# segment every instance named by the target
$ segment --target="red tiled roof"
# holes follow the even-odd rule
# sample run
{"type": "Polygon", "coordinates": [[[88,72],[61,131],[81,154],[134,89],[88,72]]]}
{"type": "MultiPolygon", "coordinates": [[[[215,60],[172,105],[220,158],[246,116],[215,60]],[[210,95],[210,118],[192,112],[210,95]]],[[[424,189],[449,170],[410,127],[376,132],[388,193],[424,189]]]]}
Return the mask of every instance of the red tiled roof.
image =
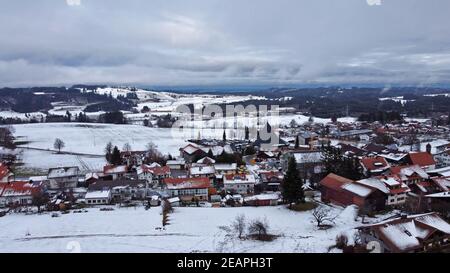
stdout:
{"type": "Polygon", "coordinates": [[[158,167],[148,168],[146,169],[155,175],[162,175],[169,174],[170,172],[170,167],[168,166],[164,166],[162,167],[158,167]]]}
{"type": "Polygon", "coordinates": [[[409,157],[412,164],[421,166],[422,167],[433,165],[437,164],[436,163],[431,154],[430,154],[426,152],[419,152],[415,153],[409,153],[409,157]]]}
{"type": "Polygon", "coordinates": [[[323,186],[336,190],[340,191],[341,190],[343,185],[354,182],[354,181],[351,180],[344,177],[342,177],[332,173],[331,173],[328,175],[320,181],[320,184],[323,186]]]}
{"type": "Polygon", "coordinates": [[[209,188],[210,184],[210,180],[208,178],[204,177],[197,177],[195,178],[165,178],[164,181],[165,184],[168,185],[170,184],[174,186],[182,186],[183,189],[207,188],[209,188]]]}
{"type": "Polygon", "coordinates": [[[0,185],[0,196],[4,197],[7,196],[30,196],[34,194],[39,192],[41,190],[41,186],[33,184],[33,183],[21,181],[14,181],[16,182],[3,183],[3,185],[0,185]]]}
{"type": "Polygon", "coordinates": [[[380,169],[384,169],[389,166],[388,162],[385,159],[385,158],[379,156],[377,157],[366,157],[361,159],[361,163],[364,167],[366,170],[371,171],[380,169]]]}

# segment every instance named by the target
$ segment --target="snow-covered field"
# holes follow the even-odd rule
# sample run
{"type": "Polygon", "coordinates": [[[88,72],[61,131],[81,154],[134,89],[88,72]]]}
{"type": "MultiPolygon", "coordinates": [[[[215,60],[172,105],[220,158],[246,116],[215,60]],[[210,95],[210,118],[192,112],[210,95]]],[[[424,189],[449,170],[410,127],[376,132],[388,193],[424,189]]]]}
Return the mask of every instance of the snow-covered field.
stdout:
{"type": "Polygon", "coordinates": [[[38,124],[28,124],[14,125],[15,133],[14,133],[18,140],[29,142],[26,147],[54,150],[53,145],[55,138],[61,138],[65,143],[65,147],[62,151],[69,152],[96,155],[104,155],[104,150],[106,143],[111,142],[121,149],[125,143],[129,143],[133,150],[145,150],[148,143],[151,142],[155,143],[160,151],[164,153],[175,153],[184,144],[184,140],[176,139],[172,139],[170,129],[162,128],[151,128],[135,125],[94,124],[78,123],[42,123],[38,124]]]}
{"type": "MultiPolygon", "coordinates": [[[[23,141],[21,158],[25,168],[34,169],[45,169],[57,166],[79,166],[84,170],[89,171],[100,170],[105,162],[103,155],[105,146],[110,141],[121,150],[125,143],[129,143],[133,150],[145,150],[148,143],[153,142],[163,154],[179,155],[179,149],[187,144],[186,140],[200,137],[205,138],[222,138],[223,132],[222,126],[226,124],[227,128],[233,128],[235,122],[234,118],[225,117],[218,119],[188,122],[182,124],[187,127],[192,126],[196,129],[186,129],[179,131],[168,128],[151,128],[138,125],[122,125],[87,123],[46,123],[14,125],[14,134],[18,141],[23,141]],[[63,139],[65,146],[62,151],[68,153],[56,154],[53,145],[55,138],[63,139]]],[[[242,130],[227,129],[227,138],[244,138],[244,125],[251,127],[258,121],[253,117],[246,118],[238,117],[242,130]]],[[[269,120],[271,124],[288,124],[294,118],[298,124],[306,123],[310,117],[301,115],[288,114],[269,120]]],[[[325,123],[330,120],[315,118],[314,121],[325,123]]],[[[344,118],[340,121],[352,122],[353,118],[344,118]]]]}
{"type": "Polygon", "coordinates": [[[15,135],[18,141],[23,141],[27,142],[21,146],[23,148],[21,157],[24,164],[25,168],[36,169],[44,169],[57,166],[79,166],[86,170],[86,165],[93,170],[99,170],[105,162],[104,157],[104,149],[109,140],[121,150],[125,143],[129,143],[133,150],[145,150],[147,145],[150,141],[157,145],[158,149],[165,154],[169,153],[173,155],[179,155],[179,149],[186,143],[184,138],[173,136],[170,129],[162,128],[150,128],[142,126],[134,125],[93,124],[73,123],[41,123],[39,124],[26,124],[14,125],[15,135]],[[59,138],[63,140],[65,144],[63,151],[76,154],[56,154],[53,145],[55,138],[59,138]]]}
{"type": "Polygon", "coordinates": [[[90,252],[234,252],[242,253],[249,252],[327,252],[329,246],[334,245],[336,236],[342,233],[351,234],[352,229],[361,223],[354,221],[355,213],[354,207],[349,207],[344,210],[337,208],[333,208],[333,214],[340,215],[336,219],[336,226],[328,230],[318,230],[311,212],[293,212],[281,206],[275,207],[207,208],[175,208],[175,212],[170,215],[170,222],[165,231],[155,229],[161,226],[161,208],[152,208],[146,211],[143,207],[133,208],[123,208],[112,211],[101,211],[97,208],[89,209],[89,212],[76,214],[72,213],[53,218],[50,214],[36,215],[28,215],[10,214],[0,219],[0,252],[69,252],[73,251],[90,252]],[[251,240],[225,239],[225,234],[218,226],[229,225],[238,214],[244,214],[248,220],[257,219],[266,219],[270,227],[270,233],[280,235],[277,239],[271,242],[260,242],[251,240]]]}

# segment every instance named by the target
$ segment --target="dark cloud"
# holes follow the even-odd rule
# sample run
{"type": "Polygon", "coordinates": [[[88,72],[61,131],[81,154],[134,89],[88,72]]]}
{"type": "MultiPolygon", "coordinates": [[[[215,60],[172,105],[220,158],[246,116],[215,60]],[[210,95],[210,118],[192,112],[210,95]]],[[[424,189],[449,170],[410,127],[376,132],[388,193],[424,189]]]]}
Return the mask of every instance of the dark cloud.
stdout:
{"type": "Polygon", "coordinates": [[[244,1],[232,0],[171,0],[132,0],[128,1],[108,0],[57,1],[53,0],[3,1],[0,19],[0,86],[12,86],[46,84],[99,83],[154,85],[238,84],[347,83],[415,84],[448,83],[450,78],[450,16],[450,0],[384,0],[381,5],[368,5],[366,0],[248,0],[244,1]]]}

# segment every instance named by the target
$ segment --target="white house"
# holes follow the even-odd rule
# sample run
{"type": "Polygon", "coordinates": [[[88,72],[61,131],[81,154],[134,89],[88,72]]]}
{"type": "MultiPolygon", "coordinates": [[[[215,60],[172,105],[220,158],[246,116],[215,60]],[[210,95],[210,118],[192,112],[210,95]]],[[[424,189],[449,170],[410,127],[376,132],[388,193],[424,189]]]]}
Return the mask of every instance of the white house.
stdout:
{"type": "Polygon", "coordinates": [[[107,189],[103,190],[88,191],[86,194],[84,199],[85,199],[86,204],[93,205],[105,205],[110,203],[111,199],[111,190],[107,189]]]}
{"type": "Polygon", "coordinates": [[[54,190],[63,190],[72,189],[76,187],[78,182],[79,172],[80,171],[78,167],[60,167],[58,168],[50,168],[47,176],[49,183],[49,189],[54,190]]]}
{"type": "Polygon", "coordinates": [[[253,194],[256,181],[254,175],[235,175],[231,174],[229,175],[225,175],[223,181],[224,185],[224,189],[227,191],[244,195],[248,195],[253,194]]]}

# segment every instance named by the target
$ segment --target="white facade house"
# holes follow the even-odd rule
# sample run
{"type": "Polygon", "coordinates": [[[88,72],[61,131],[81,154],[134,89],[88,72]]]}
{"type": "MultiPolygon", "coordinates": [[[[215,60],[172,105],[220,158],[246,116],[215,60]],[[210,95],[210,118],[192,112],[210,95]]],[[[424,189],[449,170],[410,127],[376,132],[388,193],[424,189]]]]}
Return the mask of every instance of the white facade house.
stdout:
{"type": "Polygon", "coordinates": [[[225,175],[223,181],[224,185],[224,189],[231,192],[240,194],[245,195],[253,194],[254,190],[254,187],[256,183],[256,180],[254,175],[225,175]]]}
{"type": "Polygon", "coordinates": [[[78,167],[62,167],[58,168],[50,168],[47,176],[49,183],[49,189],[54,190],[64,190],[76,188],[77,186],[79,175],[79,171],[80,171],[78,167]]]}
{"type": "Polygon", "coordinates": [[[111,199],[111,190],[108,189],[106,190],[90,191],[86,193],[85,198],[84,197],[86,204],[93,205],[105,205],[110,203],[111,199]]]}

